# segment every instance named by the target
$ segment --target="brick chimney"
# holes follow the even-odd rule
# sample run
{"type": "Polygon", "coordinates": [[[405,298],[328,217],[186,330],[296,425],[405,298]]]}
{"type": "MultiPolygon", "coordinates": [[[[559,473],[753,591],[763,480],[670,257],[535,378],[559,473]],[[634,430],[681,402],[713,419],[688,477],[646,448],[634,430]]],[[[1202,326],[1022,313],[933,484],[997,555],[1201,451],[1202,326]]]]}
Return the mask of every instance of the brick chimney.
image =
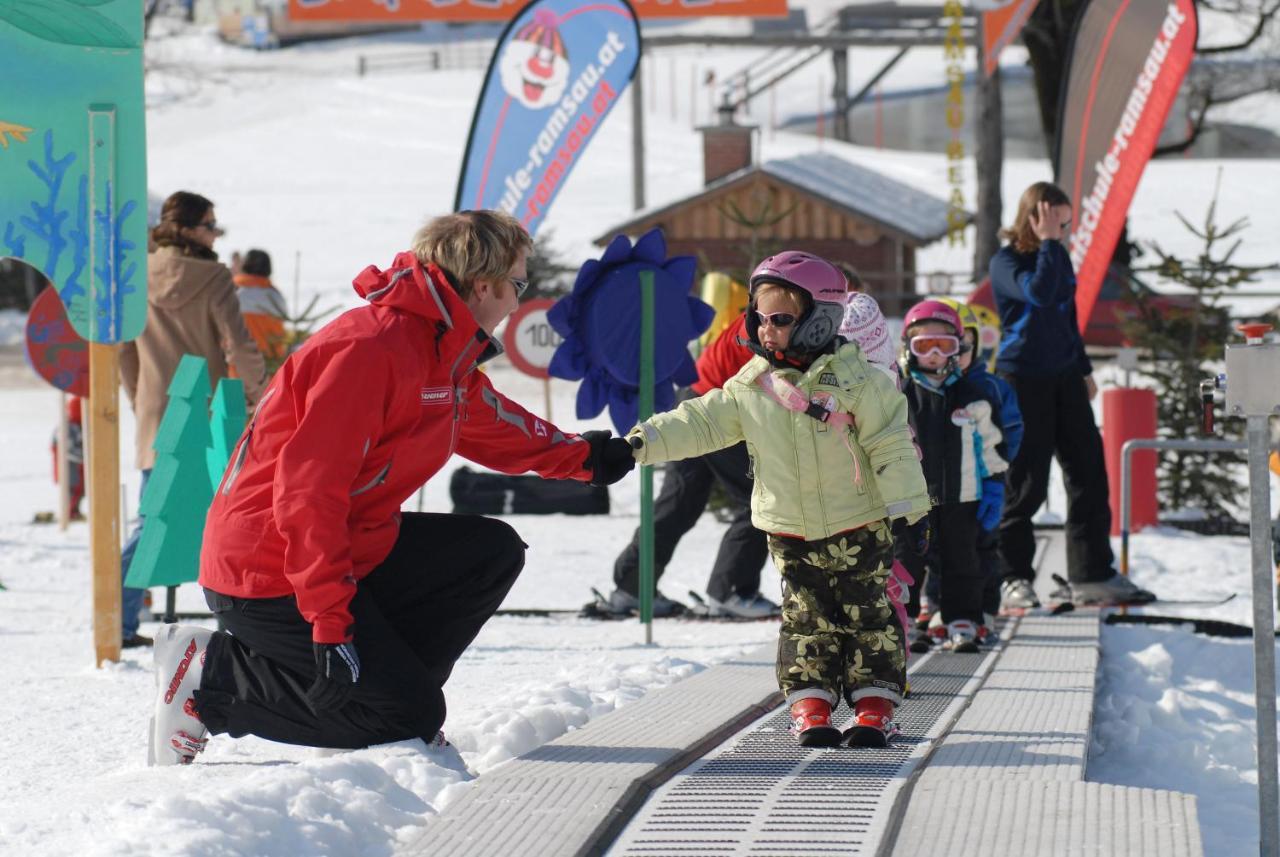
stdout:
{"type": "Polygon", "coordinates": [[[734,123],[732,109],[721,109],[719,124],[703,126],[698,129],[703,135],[704,169],[704,184],[708,185],[726,175],[753,164],[753,142],[756,126],[742,125],[734,123]]]}

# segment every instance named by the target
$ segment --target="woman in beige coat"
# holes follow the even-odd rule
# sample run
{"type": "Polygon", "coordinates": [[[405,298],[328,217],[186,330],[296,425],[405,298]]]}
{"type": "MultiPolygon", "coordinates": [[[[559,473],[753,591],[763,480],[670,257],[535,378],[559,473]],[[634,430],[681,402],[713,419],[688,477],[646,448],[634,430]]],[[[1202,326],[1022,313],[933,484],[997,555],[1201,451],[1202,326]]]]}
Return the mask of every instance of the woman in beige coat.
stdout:
{"type": "MultiPolygon", "coordinates": [[[[153,443],[168,400],[167,390],[183,355],[190,354],[206,359],[211,385],[227,376],[231,364],[242,379],[250,408],[257,401],[266,383],[264,362],[245,326],[230,270],[218,260],[212,244],[224,232],[218,227],[212,201],[197,194],[179,190],[164,202],[160,222],[150,233],[155,248],[148,258],[148,306],[146,327],[138,338],[121,346],[121,379],[136,416],[136,460],[145,484],[155,461],[153,443]]],[[[137,633],[143,590],[124,589],[122,639],[124,647],[147,646],[151,641],[137,633]]],[[[122,572],[126,577],[143,529],[141,516],[122,553],[122,572]]]]}

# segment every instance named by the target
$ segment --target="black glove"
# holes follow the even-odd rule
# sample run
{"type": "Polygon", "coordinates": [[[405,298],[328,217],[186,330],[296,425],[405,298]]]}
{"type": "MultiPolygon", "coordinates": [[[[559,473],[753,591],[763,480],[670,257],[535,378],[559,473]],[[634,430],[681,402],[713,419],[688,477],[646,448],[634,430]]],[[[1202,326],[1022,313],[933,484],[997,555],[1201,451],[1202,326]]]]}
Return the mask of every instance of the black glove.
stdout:
{"type": "Polygon", "coordinates": [[[597,487],[610,485],[620,480],[635,467],[635,460],[632,448],[625,439],[611,437],[611,432],[607,430],[586,431],[580,436],[590,445],[590,453],[585,465],[592,473],[590,484],[597,487]]]}
{"type": "Polygon", "coordinates": [[[908,526],[907,530],[909,546],[916,556],[923,557],[929,553],[932,537],[931,519],[929,515],[925,515],[917,522],[908,526]]]}
{"type": "Polygon", "coordinates": [[[312,642],[316,666],[316,678],[306,693],[307,702],[316,714],[339,708],[347,702],[360,676],[360,661],[353,643],[328,644],[312,642]]]}
{"type": "Polygon", "coordinates": [[[932,535],[929,515],[926,515],[914,524],[907,524],[904,519],[897,519],[893,528],[895,539],[903,545],[908,553],[916,557],[923,557],[928,554],[932,535]]]}

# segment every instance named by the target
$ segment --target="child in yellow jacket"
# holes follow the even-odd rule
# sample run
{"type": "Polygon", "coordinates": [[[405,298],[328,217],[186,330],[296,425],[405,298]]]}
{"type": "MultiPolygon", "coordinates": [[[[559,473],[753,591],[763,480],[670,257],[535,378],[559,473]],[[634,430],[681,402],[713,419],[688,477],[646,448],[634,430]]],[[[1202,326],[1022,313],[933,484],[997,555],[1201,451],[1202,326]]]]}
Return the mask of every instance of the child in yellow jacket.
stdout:
{"type": "Polygon", "coordinates": [[[921,520],[929,509],[929,498],[907,420],[906,401],[888,376],[870,366],[859,348],[836,335],[845,311],[846,277],[828,261],[804,252],[789,251],[764,259],[751,276],[747,330],[754,356],[725,386],[642,423],[628,435],[639,462],[647,464],[702,455],[745,440],[756,480],[751,503],[753,525],[769,533],[770,551],[785,581],[777,666],[778,681],[790,704],[794,733],[805,746],[884,746],[893,733],[892,715],[905,687],[905,644],[885,587],[894,560],[890,519],[921,520]],[[844,734],[831,723],[831,712],[842,697],[856,710],[853,726],[844,734]]]}

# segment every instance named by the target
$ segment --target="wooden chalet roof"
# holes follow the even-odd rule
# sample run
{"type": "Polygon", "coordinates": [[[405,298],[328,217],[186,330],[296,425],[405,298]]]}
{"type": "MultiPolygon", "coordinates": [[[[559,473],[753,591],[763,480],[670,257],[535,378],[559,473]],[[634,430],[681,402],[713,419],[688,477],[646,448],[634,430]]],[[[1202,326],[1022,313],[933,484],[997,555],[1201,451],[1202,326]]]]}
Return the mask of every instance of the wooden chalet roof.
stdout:
{"type": "MultiPolygon", "coordinates": [[[[875,238],[867,233],[867,227],[901,238],[907,243],[921,247],[947,234],[947,202],[866,167],[827,153],[816,152],[785,159],[773,160],[736,171],[687,196],[641,212],[610,229],[595,242],[603,246],[617,233],[636,233],[676,218],[697,222],[717,213],[717,209],[736,207],[750,217],[777,216],[795,206],[791,224],[781,220],[770,233],[779,238],[847,238],[865,243],[875,238]],[[741,199],[763,184],[777,193],[767,212],[759,210],[760,206],[744,206],[741,199]],[[844,216],[835,219],[821,215],[834,212],[844,216]]],[[[681,237],[747,238],[749,229],[727,220],[724,235],[685,235],[681,237]]]]}

